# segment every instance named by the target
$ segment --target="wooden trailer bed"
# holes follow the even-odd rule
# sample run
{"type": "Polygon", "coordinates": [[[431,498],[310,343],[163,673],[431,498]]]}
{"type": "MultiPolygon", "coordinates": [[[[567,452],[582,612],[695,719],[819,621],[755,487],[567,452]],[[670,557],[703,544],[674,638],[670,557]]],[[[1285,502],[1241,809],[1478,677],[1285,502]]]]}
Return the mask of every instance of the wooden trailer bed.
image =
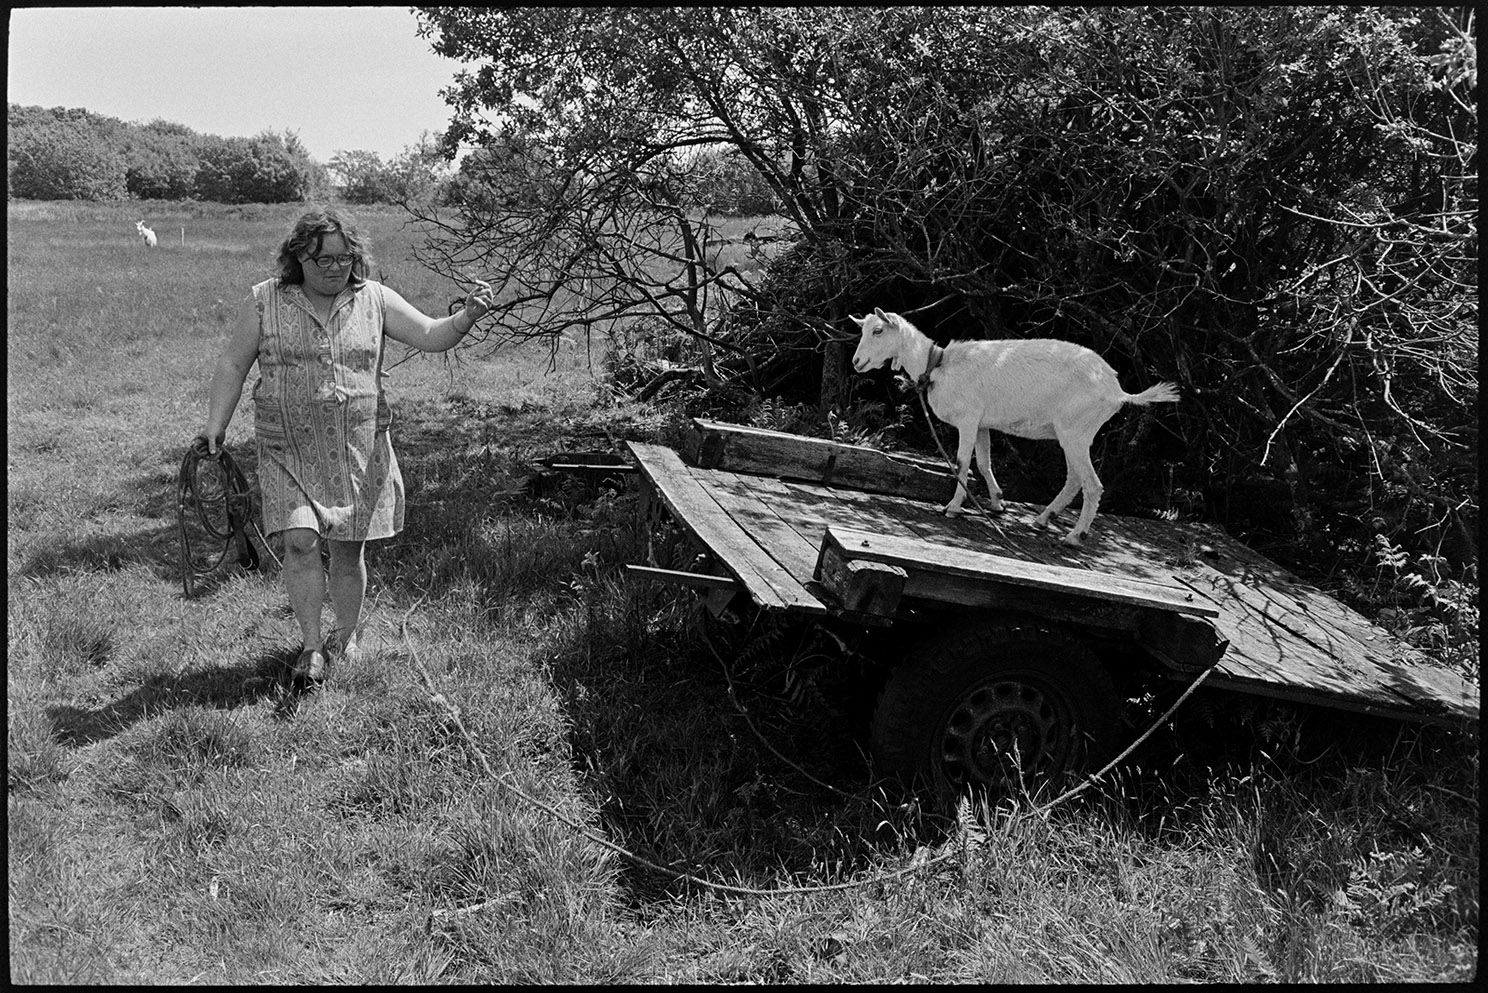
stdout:
{"type": "Polygon", "coordinates": [[[1179,679],[1216,664],[1208,685],[1268,696],[1433,722],[1476,722],[1479,688],[1435,664],[1358,614],[1212,526],[1152,521],[1101,514],[1085,547],[1070,550],[1056,541],[1059,530],[1040,531],[1031,525],[1040,506],[1006,502],[1006,511],[991,520],[974,512],[952,520],[940,512],[955,487],[951,474],[932,462],[776,432],[698,421],[686,457],[663,446],[630,443],[649,499],[661,501],[674,520],[709,550],[726,574],[708,577],[641,569],[693,585],[742,590],[762,607],[887,625],[919,606],[1018,609],[1132,633],[1179,679]]]}

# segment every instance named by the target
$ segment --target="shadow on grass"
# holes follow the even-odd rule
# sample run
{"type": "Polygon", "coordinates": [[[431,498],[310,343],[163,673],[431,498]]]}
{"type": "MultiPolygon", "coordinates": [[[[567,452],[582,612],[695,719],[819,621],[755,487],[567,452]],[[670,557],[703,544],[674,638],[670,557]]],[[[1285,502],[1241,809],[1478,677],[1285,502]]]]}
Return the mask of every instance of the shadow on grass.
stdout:
{"type": "MultiPolygon", "coordinates": [[[[30,552],[19,569],[21,575],[41,578],[73,571],[116,571],[132,565],[144,565],[156,578],[182,586],[182,545],[180,520],[178,515],[177,470],[160,470],[119,478],[116,490],[72,511],[85,519],[103,512],[123,512],[143,518],[142,525],[124,533],[91,534],[74,540],[44,542],[30,552]]],[[[198,520],[187,519],[191,559],[198,577],[192,585],[195,597],[212,593],[236,571],[237,548],[224,549],[227,543],[206,533],[198,520]]],[[[256,456],[251,443],[233,446],[233,453],[254,491],[255,523],[262,523],[257,514],[256,456]]],[[[249,535],[264,568],[273,562],[256,535],[249,535]]],[[[160,460],[172,465],[180,458],[180,450],[168,447],[160,452],[160,460]]]]}
{"type": "MultiPolygon", "coordinates": [[[[713,625],[694,613],[677,628],[655,630],[635,643],[594,631],[557,650],[549,675],[569,717],[573,767],[595,802],[607,837],[646,860],[711,881],[767,890],[784,886],[838,882],[902,856],[908,847],[940,839],[942,826],[922,818],[914,806],[891,803],[874,786],[863,752],[866,723],[863,695],[850,688],[852,666],[845,662],[809,674],[789,664],[804,657],[812,632],[793,625],[768,645],[742,646],[715,629],[711,636],[731,659],[727,678],[718,658],[692,637],[697,625],[713,625]],[[788,699],[787,682],[801,690],[797,699],[788,699]]],[[[628,860],[619,866],[621,884],[637,905],[669,900],[693,885],[628,860]]]]}
{"type": "MultiPolygon", "coordinates": [[[[720,660],[689,637],[689,626],[707,623],[700,615],[629,640],[617,629],[583,632],[555,656],[549,673],[570,717],[574,767],[596,802],[608,837],[651,861],[716,881],[757,888],[842,881],[901,859],[911,850],[942,843],[951,824],[898,795],[891,800],[877,790],[858,749],[872,704],[872,682],[848,663],[855,651],[828,659],[837,640],[812,642],[810,624],[763,628],[763,639],[715,639],[732,672],[726,679],[720,660]],[[728,678],[750,716],[746,718],[731,700],[728,678]]],[[[1367,769],[1392,769],[1401,779],[1430,778],[1433,762],[1403,763],[1404,754],[1460,754],[1467,737],[1453,731],[1216,692],[1195,700],[1104,781],[1062,805],[1060,816],[1090,810],[1158,839],[1170,839],[1175,825],[1260,775],[1294,802],[1324,804],[1367,769]]],[[[621,869],[621,882],[637,904],[669,899],[687,885],[628,862],[621,869]]],[[[1416,844],[1438,830],[1427,817],[1394,811],[1390,829],[1416,844]]],[[[1146,729],[1164,707],[1132,716],[1122,746],[1146,729]]],[[[641,601],[641,616],[656,616],[655,602],[641,601]]],[[[1024,807],[1050,798],[1045,794],[1023,799],[1024,807]]],[[[1453,781],[1457,795],[1476,796],[1453,781]]]]}
{"type": "Polygon", "coordinates": [[[120,699],[94,709],[59,703],[45,708],[54,739],[65,746],[80,747],[111,739],[135,724],[177,707],[194,706],[231,710],[267,699],[274,700],[274,714],[281,719],[294,715],[306,693],[306,688],[291,681],[289,671],[297,651],[294,647],[264,653],[240,665],[192,670],[177,676],[158,674],[120,699]]]}
{"type": "MultiPolygon", "coordinates": [[[[94,535],[76,541],[53,543],[30,555],[18,571],[23,576],[42,578],[73,572],[116,572],[134,565],[144,565],[153,576],[176,587],[184,598],[179,528],[173,523],[168,526],[121,535],[94,535]]],[[[192,585],[193,599],[209,596],[244,570],[237,563],[236,547],[227,549],[226,559],[220,558],[225,544],[219,539],[192,543],[192,558],[196,565],[192,585]]],[[[257,537],[250,537],[259,558],[260,570],[273,568],[273,560],[257,537]]]]}

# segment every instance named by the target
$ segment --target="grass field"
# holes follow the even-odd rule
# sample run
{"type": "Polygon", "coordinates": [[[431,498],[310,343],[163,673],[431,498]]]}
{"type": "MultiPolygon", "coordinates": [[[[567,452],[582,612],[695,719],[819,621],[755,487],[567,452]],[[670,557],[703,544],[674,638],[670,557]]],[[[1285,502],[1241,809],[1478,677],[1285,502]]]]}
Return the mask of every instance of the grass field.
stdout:
{"type": "MultiPolygon", "coordinates": [[[[19,982],[877,982],[1462,981],[1477,973],[1478,742],[1443,732],[1319,719],[1236,726],[1211,708],[1159,737],[1110,783],[1051,814],[973,811],[946,829],[875,793],[859,750],[864,688],[822,663],[832,652],[810,629],[741,623],[714,629],[711,652],[691,593],[627,584],[621,566],[645,557],[634,496],[565,485],[526,491],[527,460],[549,451],[669,437],[677,412],[640,407],[609,390],[582,350],[505,349],[482,359],[413,358],[393,371],[394,436],[408,489],[408,530],[369,549],[371,653],[312,697],[283,694],[272,675],[299,640],[276,575],[226,574],[197,599],[183,599],[176,561],[174,477],[184,447],[202,424],[212,366],[235,301],[262,277],[293,208],[148,205],[11,204],[8,213],[8,850],[10,977],[19,982]],[[864,881],[855,889],[730,897],[644,868],[576,832],[507,788],[509,784],[646,860],[720,882],[754,889],[864,881]],[[490,778],[450,713],[422,684],[415,651],[496,774],[490,778]],[[137,215],[156,228],[161,247],[146,252],[133,234],[137,215]],[[935,854],[931,868],[889,879],[935,854]]],[[[416,234],[391,212],[365,213],[386,279],[427,312],[442,314],[452,288],[406,261],[416,234]]],[[[251,426],[245,401],[227,442],[251,472],[251,426]]]]}

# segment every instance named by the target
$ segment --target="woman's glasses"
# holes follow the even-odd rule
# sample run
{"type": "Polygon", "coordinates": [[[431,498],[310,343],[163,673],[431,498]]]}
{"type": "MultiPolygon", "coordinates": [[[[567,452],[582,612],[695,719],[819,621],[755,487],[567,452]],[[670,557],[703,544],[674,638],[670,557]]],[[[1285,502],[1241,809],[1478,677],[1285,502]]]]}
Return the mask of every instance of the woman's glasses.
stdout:
{"type": "Polygon", "coordinates": [[[332,268],[338,268],[350,265],[356,260],[357,256],[350,254],[343,254],[332,256],[323,256],[308,260],[312,262],[322,270],[328,270],[332,268]]]}

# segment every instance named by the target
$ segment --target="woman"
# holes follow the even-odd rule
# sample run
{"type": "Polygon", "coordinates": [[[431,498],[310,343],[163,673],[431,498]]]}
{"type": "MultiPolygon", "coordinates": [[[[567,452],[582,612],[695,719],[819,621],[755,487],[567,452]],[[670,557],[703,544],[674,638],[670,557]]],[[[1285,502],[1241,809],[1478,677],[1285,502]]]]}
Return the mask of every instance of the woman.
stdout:
{"type": "Polygon", "coordinates": [[[316,684],[324,680],[334,657],[354,658],[366,584],[364,542],[397,535],[404,523],[403,483],[389,437],[390,411],[380,382],[385,338],[432,353],[451,349],[494,304],[490,285],[479,280],[459,313],[438,320],[425,315],[392,290],[366,277],[372,265],[367,245],[349,218],[332,208],[317,206],[300,216],[278,251],[277,276],[256,284],[241,305],[213,377],[204,438],[215,455],[236,408],[248,370],[257,362],[260,376],[252,394],[265,533],[283,532],[285,587],[304,640],[293,669],[296,676],[316,684]],[[336,626],[323,638],[321,612],[328,579],[321,566],[321,538],[329,542],[329,588],[336,626]]]}

